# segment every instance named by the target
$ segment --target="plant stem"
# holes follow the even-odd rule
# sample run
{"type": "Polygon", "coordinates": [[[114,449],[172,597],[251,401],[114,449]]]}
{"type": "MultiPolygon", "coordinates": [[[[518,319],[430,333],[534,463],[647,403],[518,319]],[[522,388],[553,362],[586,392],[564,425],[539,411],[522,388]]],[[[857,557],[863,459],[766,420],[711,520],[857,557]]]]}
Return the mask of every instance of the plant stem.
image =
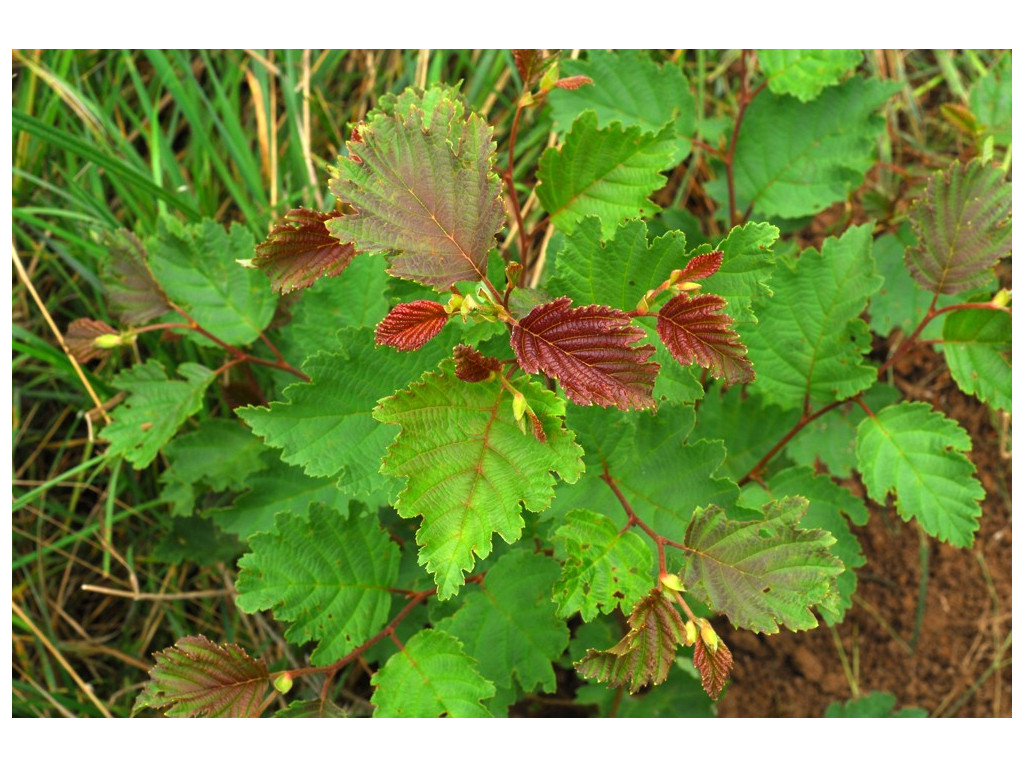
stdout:
{"type": "Polygon", "coordinates": [[[968,302],[950,305],[942,308],[936,309],[938,294],[935,294],[927,312],[912,333],[899,345],[894,353],[879,367],[878,372],[879,377],[900,358],[905,355],[916,342],[923,331],[935,318],[943,314],[954,311],[972,309],[1003,311],[1012,314],[1011,308],[987,302],[968,302]]]}
{"type": "Polygon", "coordinates": [[[527,261],[529,239],[525,230],[519,201],[514,179],[514,157],[515,143],[518,131],[520,118],[523,110],[522,97],[517,103],[509,136],[508,162],[504,177],[517,226],[520,243],[520,261],[525,268],[527,261]]]}
{"type": "Polygon", "coordinates": [[[807,425],[847,401],[843,400],[831,403],[810,414],[802,415],[798,423],[785,434],[755,465],[737,484],[741,486],[759,477],[761,472],[770,460],[807,425]]]}

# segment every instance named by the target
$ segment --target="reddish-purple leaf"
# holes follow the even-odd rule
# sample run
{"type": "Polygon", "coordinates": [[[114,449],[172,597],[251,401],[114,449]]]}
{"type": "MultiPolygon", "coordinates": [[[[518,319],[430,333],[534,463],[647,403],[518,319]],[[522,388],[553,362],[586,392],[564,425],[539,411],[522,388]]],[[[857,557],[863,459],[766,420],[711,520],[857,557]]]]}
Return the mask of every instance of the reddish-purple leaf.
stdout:
{"type": "Polygon", "coordinates": [[[582,75],[575,75],[561,78],[554,83],[554,87],[567,90],[575,90],[584,85],[589,85],[594,83],[590,77],[582,75]]]}
{"type": "Polygon", "coordinates": [[[544,59],[541,51],[534,49],[513,49],[513,56],[515,65],[519,73],[525,87],[529,88],[533,81],[539,73],[540,65],[544,59]]]}
{"type": "Polygon", "coordinates": [[[732,318],[722,310],[726,304],[724,298],[711,294],[704,294],[692,297],[686,294],[679,294],[668,302],[658,314],[657,329],[658,334],[670,352],[681,364],[686,365],[696,362],[717,378],[723,378],[726,386],[752,381],[754,377],[753,365],[747,357],[746,347],[738,341],[738,334],[731,328],[732,318]]]}
{"type": "Polygon", "coordinates": [[[92,359],[99,359],[108,356],[113,346],[97,346],[95,342],[101,336],[114,336],[119,337],[118,331],[102,321],[85,318],[73,320],[69,326],[64,336],[64,340],[69,350],[78,362],[85,363],[92,359]]]}
{"type": "Polygon", "coordinates": [[[456,362],[456,376],[464,381],[473,383],[483,381],[489,378],[492,372],[498,372],[502,366],[501,362],[496,358],[485,356],[471,346],[460,344],[454,348],[454,358],[456,362]]]}
{"type": "Polygon", "coordinates": [[[631,694],[648,684],[655,685],[662,683],[675,663],[677,646],[685,641],[686,629],[670,598],[660,589],[655,589],[636,604],[628,618],[630,630],[619,643],[605,651],[589,650],[585,657],[574,665],[583,677],[591,677],[615,687],[628,686],[631,694]]]}
{"type": "Polygon", "coordinates": [[[703,633],[698,633],[694,646],[694,652],[693,659],[695,668],[700,672],[703,688],[712,699],[718,700],[729,677],[733,663],[733,658],[730,650],[720,638],[715,635],[713,646],[705,641],[703,633]]]}
{"type": "Polygon", "coordinates": [[[723,251],[718,250],[692,257],[678,275],[677,282],[692,281],[703,279],[712,276],[720,269],[723,258],[723,251]]]}
{"type": "Polygon", "coordinates": [[[353,243],[343,243],[328,232],[326,222],[342,215],[337,212],[321,212],[299,207],[288,212],[281,221],[272,228],[266,241],[256,247],[256,254],[251,263],[260,268],[270,278],[273,289],[283,294],[301,288],[310,287],[319,277],[339,275],[349,264],[356,253],[353,243]]]}
{"type": "Polygon", "coordinates": [[[647,359],[656,351],[649,345],[634,346],[633,343],[645,337],[643,330],[631,324],[629,315],[620,310],[598,304],[571,308],[571,299],[563,297],[536,307],[512,329],[511,344],[521,368],[530,373],[542,372],[557,379],[570,400],[581,405],[615,406],[621,409],[654,407],[652,391],[659,365],[647,359]]]}
{"type": "Polygon", "coordinates": [[[125,325],[133,326],[141,325],[171,310],[170,301],[149,268],[146,251],[140,240],[127,230],[123,229],[106,234],[102,244],[108,249],[106,257],[100,262],[100,277],[111,306],[125,325]]]}
{"type": "Polygon", "coordinates": [[[428,300],[418,300],[413,302],[400,304],[394,307],[384,319],[377,325],[375,337],[377,345],[390,345],[404,352],[419,349],[443,329],[449,317],[444,305],[428,300]]]}
{"type": "Polygon", "coordinates": [[[265,661],[251,658],[243,649],[233,644],[218,645],[200,635],[181,638],[172,646],[154,654],[157,663],[149,672],[151,679],[138,698],[134,709],[145,707],[157,709],[169,708],[165,714],[170,717],[258,717],[270,680],[265,661]]]}

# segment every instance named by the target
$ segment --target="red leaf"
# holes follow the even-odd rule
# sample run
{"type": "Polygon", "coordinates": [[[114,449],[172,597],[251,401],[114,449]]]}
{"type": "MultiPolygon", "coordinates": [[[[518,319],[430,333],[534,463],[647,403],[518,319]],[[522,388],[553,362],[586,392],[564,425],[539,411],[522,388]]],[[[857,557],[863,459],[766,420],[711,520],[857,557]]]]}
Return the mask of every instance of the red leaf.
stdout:
{"type": "Polygon", "coordinates": [[[272,288],[282,294],[312,285],[318,278],[325,276],[337,276],[347,267],[357,252],[351,243],[342,243],[327,230],[326,222],[342,215],[336,211],[327,213],[301,208],[288,211],[283,220],[272,228],[266,241],[256,247],[256,255],[252,260],[252,264],[263,270],[271,280],[272,288]]]}
{"type": "Polygon", "coordinates": [[[485,356],[471,346],[460,344],[454,348],[454,358],[456,362],[456,376],[460,379],[467,382],[478,382],[486,380],[492,372],[500,371],[502,364],[498,359],[485,356]]]}
{"type": "Polygon", "coordinates": [[[120,317],[122,323],[129,326],[141,325],[171,310],[170,301],[149,268],[146,251],[140,240],[127,230],[121,229],[107,234],[102,241],[107,250],[106,257],[100,261],[100,277],[112,308],[120,317]]]}
{"type": "Polygon", "coordinates": [[[589,77],[581,75],[576,75],[567,77],[561,78],[554,83],[554,87],[567,90],[575,90],[585,85],[593,84],[593,80],[589,77]]]}
{"type": "Polygon", "coordinates": [[[377,345],[389,345],[403,351],[410,351],[419,349],[443,329],[448,320],[448,314],[444,305],[428,300],[417,301],[396,305],[383,320],[377,325],[375,337],[377,345]]]}
{"type": "Polygon", "coordinates": [[[180,638],[173,646],[153,654],[158,663],[150,670],[150,680],[136,701],[135,710],[147,707],[158,709],[168,708],[165,714],[170,717],[259,717],[262,701],[270,682],[266,661],[251,658],[240,646],[232,644],[217,645],[201,635],[180,638]]]}
{"type": "Polygon", "coordinates": [[[538,73],[539,65],[543,60],[541,51],[533,49],[513,49],[513,56],[515,65],[526,88],[530,86],[538,73]]]}
{"type": "Polygon", "coordinates": [[[64,340],[69,350],[78,362],[85,363],[92,359],[99,359],[109,356],[112,346],[100,347],[95,344],[96,339],[102,336],[119,336],[118,331],[102,321],[85,318],[73,320],[69,326],[64,336],[64,340]]]}
{"type": "Polygon", "coordinates": [[[649,345],[632,346],[634,342],[645,337],[644,330],[630,324],[630,317],[621,310],[599,305],[570,308],[571,299],[563,297],[536,307],[512,329],[511,344],[520,366],[529,373],[542,372],[557,379],[570,400],[581,405],[615,406],[621,409],[654,407],[655,402],[651,394],[659,365],[647,359],[656,351],[649,345]]]}
{"type": "Polygon", "coordinates": [[[716,637],[716,648],[707,644],[702,634],[698,634],[694,646],[694,666],[701,673],[702,685],[707,694],[713,699],[718,699],[729,677],[733,663],[733,658],[730,650],[721,639],[716,637]]]}
{"type": "Polygon", "coordinates": [[[723,378],[726,386],[752,381],[754,377],[753,365],[746,356],[747,348],[738,341],[738,334],[728,326],[732,323],[732,318],[724,312],[718,311],[725,307],[727,301],[713,294],[705,294],[692,297],[681,293],[669,301],[658,314],[657,332],[669,351],[681,364],[686,365],[696,362],[707,369],[712,376],[723,378]]]}
{"type": "Polygon", "coordinates": [[[717,272],[721,266],[723,258],[723,251],[717,250],[704,254],[698,255],[692,258],[678,275],[677,282],[693,281],[709,277],[717,272]]]}

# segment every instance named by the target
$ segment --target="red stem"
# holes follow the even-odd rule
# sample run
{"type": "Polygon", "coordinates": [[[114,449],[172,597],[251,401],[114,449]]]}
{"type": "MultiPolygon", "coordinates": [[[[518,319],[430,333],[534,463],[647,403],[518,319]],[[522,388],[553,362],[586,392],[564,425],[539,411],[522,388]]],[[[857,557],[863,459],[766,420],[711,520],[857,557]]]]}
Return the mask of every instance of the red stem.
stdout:
{"type": "Polygon", "coordinates": [[[514,157],[515,143],[518,131],[520,118],[524,107],[520,97],[514,116],[509,137],[508,164],[504,176],[517,225],[520,243],[520,261],[524,267],[524,272],[527,265],[527,253],[529,240],[525,231],[519,202],[514,180],[514,157]]]}

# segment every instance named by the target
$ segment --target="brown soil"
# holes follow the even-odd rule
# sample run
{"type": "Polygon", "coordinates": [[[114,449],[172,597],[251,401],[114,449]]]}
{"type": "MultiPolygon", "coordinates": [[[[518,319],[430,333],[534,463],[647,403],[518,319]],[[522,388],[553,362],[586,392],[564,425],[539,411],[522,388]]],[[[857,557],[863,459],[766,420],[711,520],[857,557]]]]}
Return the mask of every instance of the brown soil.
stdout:
{"type": "Polygon", "coordinates": [[[1012,716],[1010,635],[1012,614],[1010,419],[994,422],[991,411],[962,393],[951,380],[941,356],[922,346],[895,365],[896,382],[908,397],[930,402],[969,431],[973,444],[972,458],[986,492],[980,528],[973,549],[961,550],[920,535],[916,526],[901,520],[893,509],[870,504],[871,521],[858,532],[868,563],[858,571],[859,584],[854,607],[833,631],[823,626],[813,631],[765,636],[718,627],[734,654],[733,682],[719,704],[719,714],[728,717],[820,717],[830,702],[850,699],[855,688],[861,693],[885,691],[895,694],[898,706],[920,706],[934,716],[1005,717],[1012,716]],[[925,607],[915,647],[913,643],[921,584],[921,543],[928,551],[925,607]]]}

